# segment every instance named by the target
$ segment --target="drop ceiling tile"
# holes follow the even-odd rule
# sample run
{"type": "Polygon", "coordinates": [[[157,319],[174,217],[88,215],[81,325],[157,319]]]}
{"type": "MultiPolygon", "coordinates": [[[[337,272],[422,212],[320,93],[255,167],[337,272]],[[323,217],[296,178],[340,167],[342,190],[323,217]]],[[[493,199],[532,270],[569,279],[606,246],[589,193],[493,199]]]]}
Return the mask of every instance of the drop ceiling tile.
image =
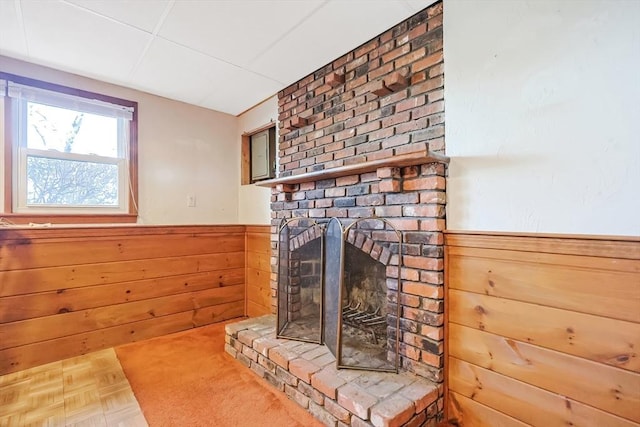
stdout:
{"type": "Polygon", "coordinates": [[[267,76],[287,84],[291,84],[346,53],[395,25],[413,14],[402,0],[333,0],[318,10],[309,21],[293,30],[279,42],[248,66],[252,70],[259,71],[267,76]],[[329,30],[326,23],[330,23],[329,30]]]}
{"type": "Polygon", "coordinates": [[[277,83],[216,59],[157,37],[153,42],[132,78],[132,82],[138,88],[170,98],[232,114],[236,114],[261,101],[265,98],[277,92],[281,86],[277,83]]]}
{"type": "Polygon", "coordinates": [[[284,86],[301,78],[430,4],[431,0],[118,0],[0,0],[0,54],[25,60],[109,82],[123,85],[233,114],[243,111],[275,93],[284,86]],[[156,39],[150,35],[165,12],[169,12],[156,39]],[[17,7],[22,9],[24,20],[24,32],[20,24],[17,7]],[[163,38],[175,40],[172,44],[163,38]]]}
{"type": "Polygon", "coordinates": [[[282,84],[243,69],[232,69],[230,68],[227,75],[221,75],[218,80],[211,85],[208,94],[200,104],[204,107],[237,115],[241,113],[274,95],[283,88],[282,84]]]}
{"type": "Polygon", "coordinates": [[[260,52],[267,48],[327,0],[309,0],[301,1],[281,0],[267,1],[245,0],[219,0],[217,1],[177,1],[166,18],[158,34],[162,37],[231,63],[244,66],[260,52]]]}
{"type": "Polygon", "coordinates": [[[131,70],[133,69],[151,36],[142,31],[85,11],[63,2],[23,0],[22,7],[25,24],[25,31],[30,55],[39,63],[49,65],[62,70],[69,71],[110,82],[119,83],[125,82],[131,70]]]}
{"type": "Polygon", "coordinates": [[[27,48],[19,17],[15,2],[11,1],[0,1],[0,54],[10,55],[14,54],[22,56],[26,56],[27,52],[27,48]]]}
{"type": "Polygon", "coordinates": [[[223,71],[224,67],[228,65],[207,56],[160,38],[155,38],[132,76],[131,81],[137,87],[156,94],[194,104],[204,97],[203,89],[211,84],[215,79],[215,74],[223,71]]]}
{"type": "Polygon", "coordinates": [[[80,7],[88,9],[97,13],[127,24],[134,26],[147,32],[152,32],[162,15],[170,0],[140,0],[136,1],[126,0],[65,0],[66,2],[74,4],[80,7]]]}
{"type": "Polygon", "coordinates": [[[406,1],[413,10],[415,14],[416,13],[425,8],[436,2],[436,0],[406,0],[406,1]]]}

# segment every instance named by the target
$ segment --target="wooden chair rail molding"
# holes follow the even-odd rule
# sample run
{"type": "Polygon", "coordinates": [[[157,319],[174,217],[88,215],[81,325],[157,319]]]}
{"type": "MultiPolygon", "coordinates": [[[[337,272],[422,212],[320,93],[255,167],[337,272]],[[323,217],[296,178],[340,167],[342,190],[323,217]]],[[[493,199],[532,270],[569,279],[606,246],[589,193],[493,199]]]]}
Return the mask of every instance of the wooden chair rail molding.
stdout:
{"type": "Polygon", "coordinates": [[[38,226],[32,227],[25,225],[0,226],[0,241],[6,239],[13,240],[17,238],[34,239],[42,239],[78,237],[82,238],[97,237],[160,235],[200,234],[204,232],[213,233],[244,233],[247,226],[243,225],[153,225],[125,224],[98,225],[92,224],[80,225],[56,224],[52,226],[38,226]]]}
{"type": "Polygon", "coordinates": [[[522,251],[580,255],[632,259],[640,259],[640,237],[630,236],[583,235],[571,234],[531,233],[490,232],[446,230],[445,237],[447,244],[451,246],[459,246],[497,249],[502,250],[509,250],[513,249],[522,251]]]}
{"type": "Polygon", "coordinates": [[[146,226],[138,225],[101,226],[57,226],[46,228],[0,227],[0,375],[122,344],[179,331],[270,309],[269,278],[269,257],[263,254],[269,249],[270,226],[220,225],[146,226]]]}
{"type": "Polygon", "coordinates": [[[447,231],[445,235],[445,334],[446,403],[447,419],[456,419],[460,426],[491,425],[577,425],[636,426],[640,424],[640,274],[640,237],[447,231]]]}

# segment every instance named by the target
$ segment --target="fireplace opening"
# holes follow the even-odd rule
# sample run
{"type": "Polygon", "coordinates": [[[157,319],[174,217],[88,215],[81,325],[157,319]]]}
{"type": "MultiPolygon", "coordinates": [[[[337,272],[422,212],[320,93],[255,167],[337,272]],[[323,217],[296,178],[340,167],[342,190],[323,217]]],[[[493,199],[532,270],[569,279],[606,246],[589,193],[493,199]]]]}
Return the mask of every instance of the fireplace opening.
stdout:
{"type": "Polygon", "coordinates": [[[398,338],[398,276],[401,248],[401,235],[384,219],[374,218],[358,219],[345,228],[336,217],[321,226],[315,223],[306,229],[292,220],[285,221],[280,229],[279,238],[278,316],[279,336],[294,339],[324,343],[336,357],[337,368],[346,368],[397,372],[399,363],[398,338]],[[374,240],[374,233],[378,233],[383,239],[374,240]]]}
{"type": "Polygon", "coordinates": [[[379,368],[384,367],[393,368],[387,359],[387,313],[386,266],[350,243],[346,241],[344,255],[344,273],[342,293],[341,359],[345,366],[379,368]]]}

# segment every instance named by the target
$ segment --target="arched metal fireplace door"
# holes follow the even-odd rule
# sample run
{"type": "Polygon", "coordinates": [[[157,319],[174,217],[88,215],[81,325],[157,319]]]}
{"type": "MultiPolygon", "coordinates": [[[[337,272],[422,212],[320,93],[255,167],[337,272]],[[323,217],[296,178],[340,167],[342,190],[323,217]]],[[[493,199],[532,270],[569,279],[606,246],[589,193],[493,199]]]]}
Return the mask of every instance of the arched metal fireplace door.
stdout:
{"type": "Polygon", "coordinates": [[[278,337],[325,344],[335,356],[337,368],[397,372],[399,367],[399,307],[400,271],[402,264],[402,235],[388,220],[372,217],[359,219],[344,227],[338,218],[332,218],[321,225],[308,218],[299,218],[283,220],[279,229],[278,248],[278,337]]]}

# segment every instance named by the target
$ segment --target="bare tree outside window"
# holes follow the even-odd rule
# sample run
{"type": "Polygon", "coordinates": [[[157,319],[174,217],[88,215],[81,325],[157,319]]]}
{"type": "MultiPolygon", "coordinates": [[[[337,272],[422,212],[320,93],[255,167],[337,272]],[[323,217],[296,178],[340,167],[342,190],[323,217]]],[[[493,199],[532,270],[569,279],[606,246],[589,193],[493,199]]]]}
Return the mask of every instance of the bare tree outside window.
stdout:
{"type": "Polygon", "coordinates": [[[107,154],[114,151],[114,147],[100,147],[101,132],[106,133],[113,132],[115,120],[90,114],[29,102],[27,116],[28,131],[28,147],[39,150],[27,155],[27,203],[38,205],[105,206],[118,206],[118,165],[113,163],[103,163],[82,159],[82,155],[107,154]],[[78,153],[78,159],[59,158],[55,153],[78,153]],[[107,125],[97,125],[106,121],[107,125]],[[110,119],[114,124],[108,124],[110,119]]]}

